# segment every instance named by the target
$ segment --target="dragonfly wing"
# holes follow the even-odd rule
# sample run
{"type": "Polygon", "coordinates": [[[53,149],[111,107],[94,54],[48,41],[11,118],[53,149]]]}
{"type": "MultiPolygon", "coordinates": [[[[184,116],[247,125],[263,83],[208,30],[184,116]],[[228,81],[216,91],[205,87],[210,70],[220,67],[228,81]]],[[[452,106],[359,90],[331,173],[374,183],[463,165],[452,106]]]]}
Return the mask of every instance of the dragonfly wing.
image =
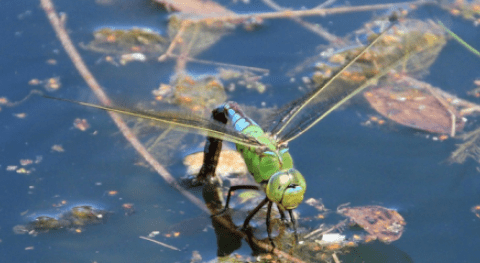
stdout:
{"type": "Polygon", "coordinates": [[[210,119],[206,119],[196,116],[183,113],[163,111],[161,112],[152,112],[136,109],[124,108],[113,106],[106,106],[78,101],[59,98],[43,95],[43,97],[73,103],[80,105],[117,113],[125,115],[150,120],[160,127],[166,127],[185,132],[190,132],[212,137],[251,147],[256,147],[263,146],[254,138],[243,134],[230,127],[210,119]]]}
{"type": "MultiPolygon", "coordinates": [[[[386,45],[384,41],[380,41],[386,33],[393,34],[392,23],[383,33],[379,35],[354,58],[350,62],[346,64],[322,85],[311,92],[280,109],[277,115],[277,122],[272,125],[269,130],[271,134],[275,135],[279,143],[285,143],[294,139],[309,129],[349,99],[370,85],[374,84],[379,79],[397,66],[418,50],[428,48],[429,43],[420,39],[410,39],[407,40],[416,45],[408,45],[404,43],[395,43],[395,45],[386,45]],[[388,47],[388,56],[383,57],[378,61],[373,61],[376,65],[374,70],[368,71],[369,77],[361,70],[367,68],[366,62],[357,61],[364,53],[371,49],[373,53],[385,51],[388,47]],[[350,72],[360,72],[364,74],[357,75],[361,77],[356,79],[344,77],[350,72]]],[[[423,37],[423,35],[418,35],[419,38],[423,37]]]]}

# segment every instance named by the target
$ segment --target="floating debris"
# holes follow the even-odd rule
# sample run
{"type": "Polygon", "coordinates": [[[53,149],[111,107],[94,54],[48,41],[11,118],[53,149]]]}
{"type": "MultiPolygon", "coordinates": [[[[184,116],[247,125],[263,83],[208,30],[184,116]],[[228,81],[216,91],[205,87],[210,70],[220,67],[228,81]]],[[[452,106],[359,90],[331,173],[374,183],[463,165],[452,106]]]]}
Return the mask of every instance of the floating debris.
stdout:
{"type": "Polygon", "coordinates": [[[305,203],[313,207],[319,211],[322,212],[328,211],[328,209],[326,209],[321,199],[310,198],[306,200],[305,203]]]}
{"type": "Polygon", "coordinates": [[[480,163],[480,128],[461,135],[460,137],[464,142],[460,144],[457,144],[457,148],[450,156],[449,161],[452,163],[464,163],[467,158],[471,158],[480,163]]]}
{"type": "Polygon", "coordinates": [[[57,63],[58,62],[54,59],[48,59],[46,62],[47,64],[52,65],[56,65],[57,63]]]}
{"type": "Polygon", "coordinates": [[[196,250],[194,251],[192,251],[192,256],[190,260],[190,263],[193,263],[202,262],[202,257],[198,250],[197,252],[196,250]]]}
{"type": "Polygon", "coordinates": [[[121,55],[120,62],[121,65],[125,65],[128,63],[133,61],[144,62],[148,59],[147,58],[143,53],[136,52],[138,53],[134,53],[126,54],[121,55]]]}
{"type": "Polygon", "coordinates": [[[88,120],[84,119],[76,118],[74,121],[74,127],[82,131],[86,131],[90,126],[87,121],[88,120]]]}
{"type": "Polygon", "coordinates": [[[168,233],[164,234],[164,237],[170,238],[172,237],[176,237],[180,236],[180,232],[170,232],[172,233],[168,233]]]}
{"type": "Polygon", "coordinates": [[[21,169],[17,169],[16,172],[16,173],[23,174],[29,174],[35,169],[28,170],[24,168],[19,168],[21,169]]]}
{"type": "MultiPolygon", "coordinates": [[[[401,46],[403,50],[408,50],[409,55],[404,58],[400,66],[402,71],[406,71],[410,74],[420,74],[425,72],[435,60],[439,53],[446,43],[445,33],[442,27],[432,22],[428,23],[419,20],[409,19],[403,23],[399,24],[397,28],[380,40],[380,43],[373,48],[369,49],[355,64],[346,71],[342,73],[341,78],[348,83],[352,84],[362,82],[374,75],[381,70],[382,65],[389,65],[388,61],[397,56],[398,49],[392,46],[401,46]]],[[[330,77],[335,68],[356,56],[361,48],[357,46],[346,50],[342,50],[338,52],[333,51],[324,53],[320,56],[321,60],[316,62],[317,66],[312,78],[315,85],[320,85],[330,77]]],[[[357,30],[357,34],[356,39],[370,39],[376,36],[375,32],[379,25],[372,23],[367,23],[364,29],[357,30]]],[[[311,63],[311,59],[303,65],[296,68],[295,73],[311,63]]]]}
{"type": "Polygon", "coordinates": [[[341,244],[346,241],[346,237],[347,236],[336,233],[329,233],[322,235],[322,239],[317,241],[316,242],[320,244],[321,245],[322,245],[341,244]]]}
{"type": "Polygon", "coordinates": [[[35,79],[31,79],[28,83],[30,85],[38,85],[42,83],[39,79],[33,78],[35,79]]]}
{"type": "Polygon", "coordinates": [[[441,7],[449,11],[452,15],[456,16],[460,16],[467,20],[473,21],[476,26],[480,24],[480,1],[478,0],[469,1],[465,0],[456,0],[452,2],[454,3],[449,3],[449,1],[441,1],[442,4],[441,7]]]}
{"type": "Polygon", "coordinates": [[[94,39],[88,44],[82,46],[86,49],[105,54],[114,54],[122,57],[120,62],[123,66],[132,61],[146,61],[148,58],[157,57],[165,51],[169,41],[153,30],[148,28],[140,28],[134,27],[130,29],[124,29],[102,28],[94,32],[94,39]]]}
{"type": "Polygon", "coordinates": [[[58,207],[56,208],[61,207],[62,207],[66,205],[67,203],[67,201],[66,200],[62,200],[61,202],[54,204],[51,205],[54,207],[58,207]]]}
{"type": "Polygon", "coordinates": [[[246,87],[248,89],[252,89],[256,90],[260,93],[265,93],[267,86],[261,82],[262,77],[261,75],[257,75],[252,72],[248,71],[241,71],[223,68],[219,68],[219,77],[224,80],[235,80],[237,85],[246,87]]]}
{"type": "Polygon", "coordinates": [[[480,205],[475,205],[477,206],[472,207],[471,211],[479,218],[480,218],[480,205]]]}
{"type": "Polygon", "coordinates": [[[451,105],[452,101],[443,100],[428,90],[413,86],[413,83],[401,78],[391,78],[392,81],[384,82],[380,85],[370,89],[363,94],[365,98],[374,109],[385,117],[398,123],[413,128],[435,133],[446,134],[450,134],[454,131],[461,131],[465,124],[458,111],[456,110],[454,105],[451,105]]]}
{"type": "Polygon", "coordinates": [[[16,170],[18,166],[14,165],[10,165],[6,167],[6,171],[15,171],[16,170]]]}
{"type": "Polygon", "coordinates": [[[406,223],[402,216],[397,211],[379,206],[365,206],[361,207],[340,207],[337,211],[341,214],[350,218],[351,222],[363,228],[369,234],[362,239],[366,242],[377,239],[385,243],[389,243],[399,239],[403,233],[406,223]]]}
{"type": "Polygon", "coordinates": [[[475,81],[474,79],[474,85],[476,86],[475,88],[468,92],[468,94],[477,97],[475,98],[479,98],[480,96],[480,79],[476,79],[475,81]]]}
{"type": "Polygon", "coordinates": [[[26,113],[16,113],[18,114],[13,114],[14,116],[20,119],[24,119],[27,115],[26,113]]]}
{"type": "MultiPolygon", "coordinates": [[[[385,124],[385,120],[376,116],[370,116],[369,119],[362,123],[362,125],[369,126],[373,125],[374,124],[381,125],[385,124]]],[[[365,96],[365,93],[364,94],[365,96]]]]}
{"type": "Polygon", "coordinates": [[[25,234],[36,235],[39,233],[44,233],[53,230],[64,229],[62,228],[70,229],[78,233],[83,232],[78,228],[86,225],[103,223],[106,219],[107,211],[94,208],[85,204],[80,206],[76,206],[62,214],[54,217],[44,215],[36,217],[34,220],[24,225],[18,225],[13,228],[13,231],[17,234],[25,234]]]}
{"type": "Polygon", "coordinates": [[[49,78],[42,80],[40,80],[36,78],[32,79],[28,82],[28,84],[34,86],[43,84],[44,88],[49,92],[52,92],[58,90],[61,86],[60,77],[51,77],[53,78],[49,78]]]}
{"type": "Polygon", "coordinates": [[[135,212],[135,208],[133,203],[126,203],[122,204],[122,207],[124,211],[125,216],[130,216],[134,214],[135,212]]]}
{"type": "Polygon", "coordinates": [[[152,238],[160,234],[160,232],[158,231],[153,231],[147,236],[150,238],[152,238]]]}
{"type": "Polygon", "coordinates": [[[29,159],[20,159],[20,163],[22,166],[26,166],[32,164],[33,164],[33,160],[29,159]]]}
{"type": "Polygon", "coordinates": [[[159,88],[152,91],[152,93],[157,101],[161,101],[166,97],[173,93],[173,91],[174,87],[170,85],[161,83],[163,84],[160,84],[159,88]]]}
{"type": "Polygon", "coordinates": [[[44,81],[43,81],[45,89],[50,92],[58,90],[61,86],[60,77],[52,77],[54,78],[50,78],[44,81]]]}
{"type": "Polygon", "coordinates": [[[62,145],[53,145],[51,149],[56,152],[64,152],[64,149],[62,145]]]}
{"type": "MultiPolygon", "coordinates": [[[[364,96],[374,109],[375,109],[385,117],[407,126],[431,132],[448,134],[453,138],[457,131],[461,131],[467,121],[466,116],[480,111],[480,105],[475,104],[457,97],[427,83],[420,81],[408,76],[397,74],[390,74],[380,84],[365,92],[364,96]]],[[[441,139],[446,139],[445,135],[441,135],[441,139]]]]}
{"type": "MultiPolygon", "coordinates": [[[[190,109],[194,113],[204,116],[209,115],[212,109],[226,100],[226,94],[222,82],[213,76],[209,76],[197,79],[191,77],[186,75],[180,75],[174,80],[172,85],[174,88],[170,88],[171,94],[162,94],[168,102],[190,109]]],[[[165,85],[161,85],[160,89],[166,90],[165,85]]]]}
{"type": "Polygon", "coordinates": [[[74,207],[68,212],[61,217],[64,219],[70,221],[72,225],[77,226],[83,226],[89,224],[95,224],[102,223],[104,217],[107,213],[107,211],[96,209],[91,206],[85,205],[81,205],[83,206],[78,206],[74,207]]]}

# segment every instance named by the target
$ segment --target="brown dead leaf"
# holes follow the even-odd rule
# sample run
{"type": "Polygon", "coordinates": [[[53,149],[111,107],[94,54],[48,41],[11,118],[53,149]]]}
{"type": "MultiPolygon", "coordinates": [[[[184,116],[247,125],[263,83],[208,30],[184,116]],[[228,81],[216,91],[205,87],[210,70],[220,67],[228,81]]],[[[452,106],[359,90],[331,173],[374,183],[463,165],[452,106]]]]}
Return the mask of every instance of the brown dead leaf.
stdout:
{"type": "Polygon", "coordinates": [[[458,131],[463,129],[464,123],[459,113],[455,110],[453,106],[448,108],[435,96],[425,91],[403,85],[405,83],[395,83],[395,87],[392,85],[385,85],[374,88],[364,93],[364,96],[373,108],[385,117],[398,123],[413,128],[435,133],[446,134],[450,134],[452,130],[452,113],[456,121],[456,126],[454,130],[458,131]]]}
{"type": "Polygon", "coordinates": [[[364,206],[362,207],[342,207],[338,212],[350,218],[350,220],[361,227],[370,234],[368,237],[377,239],[383,242],[389,243],[399,239],[403,233],[406,223],[404,219],[397,211],[378,206],[364,206]]]}

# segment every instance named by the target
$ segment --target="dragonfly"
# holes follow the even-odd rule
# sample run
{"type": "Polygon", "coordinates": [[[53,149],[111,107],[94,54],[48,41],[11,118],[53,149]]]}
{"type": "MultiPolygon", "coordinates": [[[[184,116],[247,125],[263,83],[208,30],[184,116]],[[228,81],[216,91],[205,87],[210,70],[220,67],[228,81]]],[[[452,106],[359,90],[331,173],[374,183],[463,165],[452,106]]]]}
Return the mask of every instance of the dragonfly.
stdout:
{"type": "Polygon", "coordinates": [[[173,112],[165,111],[154,112],[114,106],[107,106],[60,98],[43,96],[48,98],[70,102],[85,106],[150,120],[162,125],[166,125],[175,129],[202,134],[207,136],[204,152],[204,160],[198,178],[202,180],[214,177],[223,141],[229,141],[234,143],[244,159],[248,170],[259,185],[236,185],[230,187],[224,208],[221,213],[228,209],[231,196],[234,191],[246,189],[264,191],[265,197],[246,217],[242,229],[246,229],[254,215],[267,205],[266,222],[268,237],[275,248],[271,234],[271,215],[273,203],[277,206],[280,216],[285,219],[285,211],[288,212],[295,235],[295,240],[298,241],[295,219],[292,210],[298,207],[303,201],[307,186],[304,176],[294,168],[293,160],[287,144],[297,138],[310,129],[334,110],[351,98],[386,74],[401,61],[408,51],[398,48],[398,56],[385,65],[381,65],[378,71],[371,77],[353,84],[341,79],[341,75],[348,69],[362,63],[358,60],[382,39],[388,31],[399,22],[395,19],[390,19],[389,26],[379,34],[367,45],[362,48],[355,57],[338,69],[330,78],[310,92],[279,109],[272,117],[269,127],[264,129],[245,114],[235,102],[226,102],[214,109],[210,119],[173,112]],[[232,125],[227,125],[229,120],[232,125]]]}

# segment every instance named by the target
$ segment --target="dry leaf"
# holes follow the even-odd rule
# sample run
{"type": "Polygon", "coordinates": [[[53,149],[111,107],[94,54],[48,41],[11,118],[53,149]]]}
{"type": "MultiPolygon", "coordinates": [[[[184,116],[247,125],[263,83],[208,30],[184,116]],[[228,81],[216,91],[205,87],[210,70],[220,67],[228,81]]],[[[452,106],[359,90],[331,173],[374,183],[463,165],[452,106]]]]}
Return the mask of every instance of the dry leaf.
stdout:
{"type": "Polygon", "coordinates": [[[340,213],[350,218],[353,222],[357,224],[370,234],[368,237],[389,243],[399,239],[403,233],[406,223],[402,216],[397,211],[378,206],[365,206],[361,207],[347,207],[339,209],[340,213]]]}
{"type": "Polygon", "coordinates": [[[455,131],[463,130],[464,123],[461,117],[453,107],[447,108],[433,95],[424,91],[411,87],[406,86],[399,83],[395,83],[395,87],[388,85],[379,86],[364,93],[364,96],[373,108],[385,117],[390,119],[400,124],[417,129],[435,133],[450,134],[452,129],[452,113],[456,121],[455,131]]]}

